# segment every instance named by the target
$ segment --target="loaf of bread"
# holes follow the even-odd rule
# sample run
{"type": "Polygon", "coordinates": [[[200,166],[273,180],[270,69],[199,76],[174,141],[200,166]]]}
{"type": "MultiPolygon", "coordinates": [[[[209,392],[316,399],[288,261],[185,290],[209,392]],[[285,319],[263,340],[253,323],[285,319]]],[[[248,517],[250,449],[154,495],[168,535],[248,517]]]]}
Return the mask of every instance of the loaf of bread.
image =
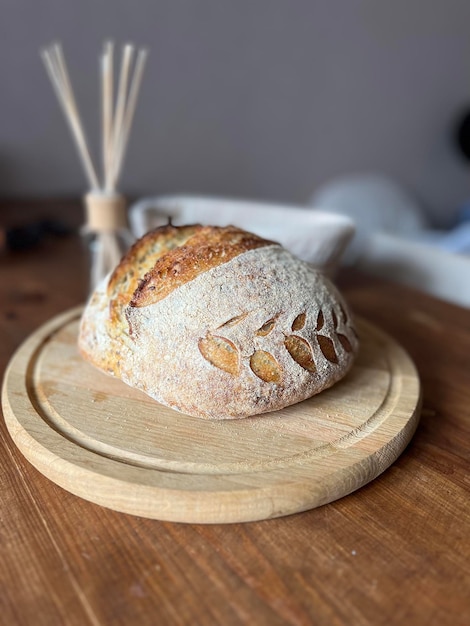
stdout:
{"type": "Polygon", "coordinates": [[[177,227],[169,225],[148,233],[133,246],[114,271],[97,289],[87,305],[81,321],[79,347],[83,356],[100,369],[143,391],[159,402],[191,416],[222,419],[240,418],[276,410],[303,400],[331,386],[345,375],[352,364],[359,345],[351,314],[337,290],[327,278],[277,244],[231,226],[223,228],[196,225],[177,227]]]}

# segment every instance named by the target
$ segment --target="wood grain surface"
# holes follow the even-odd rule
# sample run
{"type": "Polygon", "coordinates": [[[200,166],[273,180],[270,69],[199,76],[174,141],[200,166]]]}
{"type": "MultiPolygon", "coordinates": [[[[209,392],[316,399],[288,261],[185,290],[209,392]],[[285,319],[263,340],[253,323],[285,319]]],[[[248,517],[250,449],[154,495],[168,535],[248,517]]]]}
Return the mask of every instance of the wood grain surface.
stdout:
{"type": "Polygon", "coordinates": [[[356,322],[361,349],[352,371],[340,382],[313,398],[270,414],[238,420],[203,420],[178,413],[156,402],[144,394],[97,370],[79,355],[77,345],[81,308],[57,316],[30,336],[13,357],[5,375],[2,393],[2,406],[9,433],[28,460],[47,477],[74,494],[119,511],[167,521],[210,523],[226,523],[268,519],[307,510],[347,495],[381,474],[405,448],[417,426],[420,408],[420,386],[415,367],[404,350],[376,327],[357,318],[356,322]]]}
{"type": "MultiPolygon", "coordinates": [[[[208,525],[161,522],[119,513],[79,499],[48,480],[22,456],[0,420],[1,513],[0,518],[0,623],[7,625],[207,625],[224,624],[299,625],[466,625],[470,623],[469,468],[470,414],[470,311],[438,301],[408,288],[345,272],[338,280],[354,311],[385,330],[407,349],[416,364],[423,386],[423,411],[419,426],[409,446],[391,467],[371,483],[351,495],[311,511],[273,520],[240,524],[208,525]]],[[[47,241],[39,249],[0,258],[0,363],[3,372],[15,349],[42,324],[59,313],[83,302],[86,286],[84,255],[78,237],[47,241]]],[[[1,203],[0,214],[13,221],[49,214],[62,214],[76,224],[81,212],[75,203],[1,203]]]]}

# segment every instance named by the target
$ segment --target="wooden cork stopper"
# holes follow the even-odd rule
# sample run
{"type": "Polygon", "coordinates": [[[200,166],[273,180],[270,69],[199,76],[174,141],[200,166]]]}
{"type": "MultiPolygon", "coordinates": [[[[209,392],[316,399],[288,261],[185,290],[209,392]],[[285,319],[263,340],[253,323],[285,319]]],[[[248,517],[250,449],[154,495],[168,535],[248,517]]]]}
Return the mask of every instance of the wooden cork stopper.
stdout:
{"type": "Polygon", "coordinates": [[[124,197],[117,194],[111,195],[92,193],[88,193],[84,199],[86,209],[87,227],[90,231],[100,232],[117,230],[128,226],[126,208],[126,202],[124,197]]]}

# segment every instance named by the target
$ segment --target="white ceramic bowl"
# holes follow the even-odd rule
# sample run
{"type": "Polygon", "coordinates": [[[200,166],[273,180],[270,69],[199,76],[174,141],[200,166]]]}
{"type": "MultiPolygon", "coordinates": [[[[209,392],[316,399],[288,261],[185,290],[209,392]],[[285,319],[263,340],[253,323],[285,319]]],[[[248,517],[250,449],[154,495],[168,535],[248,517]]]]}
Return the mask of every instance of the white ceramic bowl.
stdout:
{"type": "Polygon", "coordinates": [[[348,217],[332,213],[323,212],[310,207],[305,208],[223,198],[182,195],[173,195],[142,199],[131,206],[129,212],[130,225],[136,237],[140,237],[151,229],[168,222],[169,217],[174,225],[197,223],[219,226],[234,225],[280,243],[301,259],[328,273],[334,272],[339,260],[355,231],[354,222],[348,217]]]}

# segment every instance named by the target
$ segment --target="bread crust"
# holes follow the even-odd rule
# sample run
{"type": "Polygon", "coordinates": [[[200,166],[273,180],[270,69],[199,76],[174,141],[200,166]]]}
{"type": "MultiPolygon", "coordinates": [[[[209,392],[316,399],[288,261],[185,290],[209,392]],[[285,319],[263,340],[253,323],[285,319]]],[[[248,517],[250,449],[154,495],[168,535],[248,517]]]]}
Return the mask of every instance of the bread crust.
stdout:
{"type": "Polygon", "coordinates": [[[197,227],[193,235],[182,245],[172,249],[157,260],[153,268],[147,273],[139,284],[129,305],[135,307],[149,306],[168,296],[172,291],[195,278],[200,274],[227,262],[246,251],[277,244],[232,226],[224,228],[204,227],[197,227]]]}
{"type": "Polygon", "coordinates": [[[322,275],[278,245],[232,227],[226,229],[193,226],[184,232],[169,226],[147,235],[121,263],[109,280],[104,281],[90,300],[82,318],[79,346],[83,356],[101,369],[142,390],[155,399],[177,410],[197,417],[222,419],[239,418],[279,409],[307,398],[329,387],[345,375],[353,363],[358,344],[351,313],[335,287],[322,275]]]}

